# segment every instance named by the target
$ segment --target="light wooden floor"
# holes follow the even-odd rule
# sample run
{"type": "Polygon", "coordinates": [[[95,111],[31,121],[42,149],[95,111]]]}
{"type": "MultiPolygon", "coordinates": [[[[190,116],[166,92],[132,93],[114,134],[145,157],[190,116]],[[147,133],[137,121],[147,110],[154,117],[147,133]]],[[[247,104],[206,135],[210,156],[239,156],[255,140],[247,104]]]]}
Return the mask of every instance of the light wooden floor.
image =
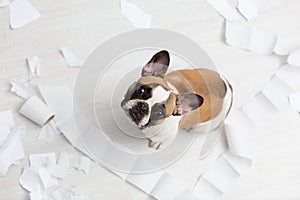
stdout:
{"type": "MultiPolygon", "coordinates": [[[[59,52],[59,48],[64,46],[83,54],[87,54],[90,50],[113,35],[132,29],[131,24],[119,13],[119,1],[89,0],[57,0],[47,1],[29,0],[41,14],[41,18],[34,22],[20,29],[14,30],[9,29],[9,13],[8,8],[0,8],[0,111],[9,109],[13,111],[16,124],[25,124],[28,130],[24,139],[24,147],[26,154],[63,151],[74,152],[73,147],[62,137],[49,145],[35,139],[40,129],[17,113],[23,101],[9,92],[9,81],[15,78],[27,78],[26,58],[36,55],[41,57],[41,75],[36,81],[40,83],[55,84],[72,84],[78,70],[68,68],[63,58],[59,52]]],[[[167,0],[163,1],[157,0],[148,1],[130,0],[153,16],[153,27],[170,29],[186,35],[197,42],[204,48],[220,70],[233,84],[235,88],[235,109],[249,101],[255,94],[261,90],[275,71],[286,62],[286,57],[274,55],[266,56],[248,52],[229,47],[224,44],[224,20],[203,0],[167,0]]],[[[258,200],[262,199],[281,200],[289,200],[300,199],[300,162],[299,158],[300,150],[300,120],[297,114],[286,111],[281,113],[272,122],[270,127],[260,132],[255,149],[257,153],[253,165],[231,188],[223,197],[224,200],[241,199],[258,200]]],[[[151,198],[132,186],[126,183],[106,170],[94,164],[88,177],[82,173],[75,173],[59,183],[66,185],[77,185],[82,192],[91,199],[127,199],[138,200],[151,198]]],[[[250,23],[263,30],[275,32],[289,37],[296,42],[300,42],[300,0],[262,0],[261,14],[250,23]]],[[[28,166],[27,156],[19,165],[12,167],[4,178],[0,177],[0,199],[11,200],[26,199],[26,193],[17,182],[23,166],[28,166]]]]}

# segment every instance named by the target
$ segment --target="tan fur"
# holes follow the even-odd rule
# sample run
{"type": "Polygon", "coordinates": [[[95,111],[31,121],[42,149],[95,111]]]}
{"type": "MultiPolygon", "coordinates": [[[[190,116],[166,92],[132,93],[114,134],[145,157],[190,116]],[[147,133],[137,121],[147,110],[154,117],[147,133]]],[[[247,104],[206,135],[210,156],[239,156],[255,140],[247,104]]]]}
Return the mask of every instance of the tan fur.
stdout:
{"type": "MultiPolygon", "coordinates": [[[[224,82],[218,73],[207,69],[197,69],[193,70],[180,70],[174,71],[168,74],[163,78],[152,76],[144,76],[139,79],[138,82],[144,84],[156,83],[168,90],[170,90],[167,84],[168,81],[177,89],[179,94],[182,93],[195,93],[203,97],[204,101],[202,105],[197,109],[188,113],[184,114],[180,122],[179,127],[182,128],[190,128],[197,124],[202,122],[206,122],[212,119],[218,115],[222,110],[223,104],[223,100],[226,94],[226,87],[224,82]]],[[[172,93],[166,103],[167,112],[167,116],[170,116],[172,114],[176,114],[176,96],[172,93]]]]}

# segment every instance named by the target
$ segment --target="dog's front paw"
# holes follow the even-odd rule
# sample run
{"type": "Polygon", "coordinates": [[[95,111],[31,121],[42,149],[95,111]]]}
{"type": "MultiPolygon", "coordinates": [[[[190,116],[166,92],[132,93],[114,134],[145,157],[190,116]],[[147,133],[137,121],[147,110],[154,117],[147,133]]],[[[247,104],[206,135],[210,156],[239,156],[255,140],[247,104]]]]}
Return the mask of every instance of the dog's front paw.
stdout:
{"type": "Polygon", "coordinates": [[[148,147],[153,148],[157,150],[161,149],[162,147],[162,143],[160,142],[155,142],[149,139],[147,140],[149,140],[148,147]]]}

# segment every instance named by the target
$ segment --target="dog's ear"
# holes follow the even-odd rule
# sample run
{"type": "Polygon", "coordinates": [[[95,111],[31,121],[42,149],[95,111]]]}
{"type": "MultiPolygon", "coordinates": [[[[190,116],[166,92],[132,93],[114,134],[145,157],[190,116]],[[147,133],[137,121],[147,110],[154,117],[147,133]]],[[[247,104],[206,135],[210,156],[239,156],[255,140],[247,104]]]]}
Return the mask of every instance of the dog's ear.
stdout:
{"type": "Polygon", "coordinates": [[[142,72],[142,76],[159,76],[163,77],[167,71],[169,65],[170,59],[170,57],[168,51],[164,50],[162,50],[154,55],[148,63],[143,67],[142,72]]]}
{"type": "Polygon", "coordinates": [[[187,93],[183,94],[179,94],[177,97],[176,104],[176,108],[173,114],[174,115],[182,115],[190,111],[194,110],[198,108],[202,105],[204,101],[203,97],[197,94],[191,93],[187,93]]]}

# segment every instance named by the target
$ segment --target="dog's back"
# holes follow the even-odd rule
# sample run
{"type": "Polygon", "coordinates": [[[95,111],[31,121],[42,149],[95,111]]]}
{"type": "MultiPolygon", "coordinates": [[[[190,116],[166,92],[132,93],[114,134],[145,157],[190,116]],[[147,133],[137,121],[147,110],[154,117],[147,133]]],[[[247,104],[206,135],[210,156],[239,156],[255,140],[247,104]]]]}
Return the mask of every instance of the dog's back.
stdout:
{"type": "Polygon", "coordinates": [[[186,113],[182,118],[180,122],[179,127],[188,129],[200,123],[208,122],[217,117],[224,109],[224,100],[226,96],[228,89],[229,84],[216,72],[211,70],[205,69],[195,69],[193,70],[180,70],[174,71],[166,75],[164,79],[175,87],[178,93],[187,93],[192,92],[197,94],[203,97],[204,101],[203,105],[197,109],[193,111],[186,113]]]}

